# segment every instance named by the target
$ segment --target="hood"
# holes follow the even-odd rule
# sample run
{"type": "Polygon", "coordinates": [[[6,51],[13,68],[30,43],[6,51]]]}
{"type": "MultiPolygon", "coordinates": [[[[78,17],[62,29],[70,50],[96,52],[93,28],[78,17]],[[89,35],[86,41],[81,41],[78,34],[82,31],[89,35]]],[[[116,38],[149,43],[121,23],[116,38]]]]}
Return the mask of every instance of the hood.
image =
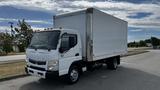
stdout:
{"type": "Polygon", "coordinates": [[[58,60],[58,51],[56,50],[50,50],[50,51],[42,49],[36,49],[38,50],[32,49],[27,49],[26,52],[26,58],[29,59],[35,60],[38,61],[45,61],[54,60],[58,60]]]}

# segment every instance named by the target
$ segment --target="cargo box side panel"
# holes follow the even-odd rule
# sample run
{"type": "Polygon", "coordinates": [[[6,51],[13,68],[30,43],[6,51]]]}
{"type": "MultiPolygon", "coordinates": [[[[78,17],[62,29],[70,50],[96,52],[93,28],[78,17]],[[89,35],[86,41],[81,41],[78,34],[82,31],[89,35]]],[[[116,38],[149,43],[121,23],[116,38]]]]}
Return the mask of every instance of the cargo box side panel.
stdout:
{"type": "Polygon", "coordinates": [[[123,54],[127,52],[127,22],[123,21],[124,20],[119,19],[107,14],[97,10],[94,10],[93,15],[93,56],[93,60],[97,60],[109,57],[118,55],[123,54]]]}
{"type": "Polygon", "coordinates": [[[86,29],[85,31],[86,27],[86,14],[82,12],[80,13],[72,14],[68,15],[55,17],[55,25],[54,23],[55,27],[56,28],[57,28],[61,27],[67,29],[78,30],[80,33],[82,40],[81,38],[82,42],[81,40],[82,44],[82,54],[84,58],[86,54],[86,29]]]}

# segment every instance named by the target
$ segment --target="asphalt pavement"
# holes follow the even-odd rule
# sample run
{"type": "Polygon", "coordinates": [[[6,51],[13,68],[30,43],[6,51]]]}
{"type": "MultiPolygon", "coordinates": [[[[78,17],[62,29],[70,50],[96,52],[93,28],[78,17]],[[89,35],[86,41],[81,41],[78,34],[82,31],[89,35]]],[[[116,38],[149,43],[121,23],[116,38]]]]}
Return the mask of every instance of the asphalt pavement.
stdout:
{"type": "Polygon", "coordinates": [[[87,72],[83,74],[80,78],[79,82],[73,85],[69,85],[58,79],[54,79],[48,80],[41,79],[37,77],[31,76],[24,77],[10,80],[6,81],[0,82],[0,90],[160,90],[160,50],[150,50],[150,52],[145,53],[131,56],[125,57],[122,58],[122,60],[121,64],[117,70],[109,70],[104,67],[99,69],[92,72],[87,72]]]}

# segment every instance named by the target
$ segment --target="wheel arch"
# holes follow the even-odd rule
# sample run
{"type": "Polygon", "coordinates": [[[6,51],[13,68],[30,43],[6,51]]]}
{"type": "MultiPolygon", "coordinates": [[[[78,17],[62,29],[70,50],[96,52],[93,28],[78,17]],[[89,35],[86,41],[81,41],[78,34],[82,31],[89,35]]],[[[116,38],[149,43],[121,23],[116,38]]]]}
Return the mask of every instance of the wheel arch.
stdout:
{"type": "MultiPolygon", "coordinates": [[[[86,66],[85,65],[85,62],[83,60],[80,60],[72,62],[72,64],[71,64],[69,69],[74,66],[76,66],[80,72],[81,74],[82,72],[82,67],[86,66]]],[[[69,72],[69,71],[68,70],[68,72],[69,72]]]]}

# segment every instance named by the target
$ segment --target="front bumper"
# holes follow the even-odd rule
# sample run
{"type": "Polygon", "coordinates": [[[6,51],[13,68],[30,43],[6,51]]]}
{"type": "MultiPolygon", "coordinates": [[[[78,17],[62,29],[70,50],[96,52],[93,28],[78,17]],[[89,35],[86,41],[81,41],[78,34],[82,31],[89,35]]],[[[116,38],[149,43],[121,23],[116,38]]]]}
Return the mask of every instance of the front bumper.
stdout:
{"type": "Polygon", "coordinates": [[[26,66],[25,69],[26,73],[30,75],[37,76],[42,78],[53,77],[58,77],[59,75],[58,71],[54,71],[40,70],[34,69],[30,67],[26,66]]]}

